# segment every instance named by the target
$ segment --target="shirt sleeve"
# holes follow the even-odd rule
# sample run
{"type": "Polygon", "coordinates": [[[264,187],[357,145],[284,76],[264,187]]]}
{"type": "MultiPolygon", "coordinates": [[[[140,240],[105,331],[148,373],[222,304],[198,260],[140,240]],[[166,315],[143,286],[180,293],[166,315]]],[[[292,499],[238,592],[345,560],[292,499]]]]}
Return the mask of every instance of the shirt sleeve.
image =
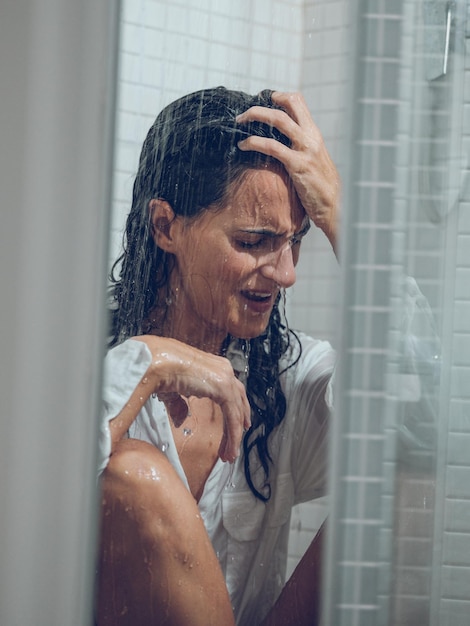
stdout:
{"type": "Polygon", "coordinates": [[[323,496],[325,492],[328,458],[328,434],[330,418],[333,410],[333,386],[335,353],[328,342],[316,340],[301,334],[302,353],[297,364],[293,366],[287,384],[286,395],[293,426],[293,435],[291,439],[291,470],[295,488],[295,504],[323,496]]]}
{"type": "Polygon", "coordinates": [[[98,471],[100,475],[107,466],[111,452],[111,439],[109,422],[118,415],[127,402],[146,372],[152,360],[150,351],[144,342],[129,339],[118,346],[110,350],[105,358],[104,369],[103,403],[99,433],[98,460],[98,471]]]}

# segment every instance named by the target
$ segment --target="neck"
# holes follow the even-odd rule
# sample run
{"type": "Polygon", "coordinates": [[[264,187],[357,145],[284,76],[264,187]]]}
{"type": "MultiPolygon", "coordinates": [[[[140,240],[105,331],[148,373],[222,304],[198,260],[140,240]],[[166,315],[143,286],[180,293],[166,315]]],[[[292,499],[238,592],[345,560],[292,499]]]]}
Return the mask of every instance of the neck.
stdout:
{"type": "Polygon", "coordinates": [[[208,328],[199,324],[196,324],[192,316],[185,315],[175,304],[171,299],[167,299],[166,306],[152,310],[143,326],[145,333],[172,338],[209,353],[217,354],[221,354],[223,345],[227,335],[226,333],[216,333],[213,328],[208,328]]]}
{"type": "Polygon", "coordinates": [[[227,334],[215,333],[213,329],[208,329],[199,325],[195,324],[192,318],[189,319],[185,316],[176,312],[172,312],[170,308],[164,324],[162,328],[162,334],[167,337],[170,337],[209,353],[217,354],[221,354],[223,344],[227,334]]]}

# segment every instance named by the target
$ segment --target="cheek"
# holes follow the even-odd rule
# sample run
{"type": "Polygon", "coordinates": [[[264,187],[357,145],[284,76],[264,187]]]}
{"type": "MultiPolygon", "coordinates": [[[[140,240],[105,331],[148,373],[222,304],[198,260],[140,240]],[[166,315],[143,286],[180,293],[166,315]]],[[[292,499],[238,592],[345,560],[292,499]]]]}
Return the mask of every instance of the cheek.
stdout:
{"type": "Polygon", "coordinates": [[[245,253],[240,253],[232,252],[231,254],[225,255],[222,260],[221,273],[222,280],[232,283],[235,282],[245,281],[256,268],[256,261],[252,256],[245,253]]]}

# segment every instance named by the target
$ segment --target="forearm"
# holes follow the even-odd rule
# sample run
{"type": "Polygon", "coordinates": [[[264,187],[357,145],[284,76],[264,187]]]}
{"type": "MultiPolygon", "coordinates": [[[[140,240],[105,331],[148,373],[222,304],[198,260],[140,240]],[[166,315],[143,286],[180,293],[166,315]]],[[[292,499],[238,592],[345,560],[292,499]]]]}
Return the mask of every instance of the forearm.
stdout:
{"type": "Polygon", "coordinates": [[[334,216],[329,223],[325,225],[322,229],[324,233],[331,245],[337,259],[339,260],[338,244],[339,236],[339,230],[340,226],[339,221],[339,209],[336,209],[334,216]]]}
{"type": "Polygon", "coordinates": [[[162,337],[147,335],[133,338],[130,340],[140,342],[146,345],[150,359],[149,363],[129,398],[120,411],[109,423],[109,428],[111,439],[111,447],[113,452],[117,443],[123,438],[149,398],[153,394],[163,393],[168,390],[172,362],[171,355],[174,350],[174,340],[162,337]]]}
{"type": "MultiPolygon", "coordinates": [[[[224,421],[224,433],[219,452],[220,457],[224,460],[233,461],[239,453],[240,443],[244,429],[251,427],[250,407],[243,384],[238,380],[228,359],[203,351],[171,338],[148,335],[133,338],[133,342],[143,342],[146,346],[145,355],[141,349],[136,357],[139,361],[133,371],[132,383],[126,379],[125,363],[116,361],[114,367],[121,370],[116,374],[111,368],[108,375],[110,391],[117,391],[118,401],[114,400],[115,412],[110,412],[105,434],[111,454],[117,444],[124,436],[151,395],[155,394],[166,406],[168,415],[176,426],[180,426],[186,418],[187,412],[186,398],[193,396],[200,398],[209,398],[221,407],[224,421]],[[121,392],[120,381],[127,387],[125,396],[121,392]]],[[[134,358],[133,351],[129,351],[130,358],[134,358]]]]}

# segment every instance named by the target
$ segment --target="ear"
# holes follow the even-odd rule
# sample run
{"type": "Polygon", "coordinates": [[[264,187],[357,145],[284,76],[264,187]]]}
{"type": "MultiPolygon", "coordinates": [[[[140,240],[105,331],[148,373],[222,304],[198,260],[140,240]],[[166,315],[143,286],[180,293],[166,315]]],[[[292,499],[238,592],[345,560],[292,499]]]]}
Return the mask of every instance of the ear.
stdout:
{"type": "Polygon", "coordinates": [[[163,250],[169,252],[173,252],[174,250],[173,226],[176,216],[171,206],[166,200],[160,199],[152,199],[149,203],[149,209],[152,226],[152,233],[155,244],[163,250]]]}

